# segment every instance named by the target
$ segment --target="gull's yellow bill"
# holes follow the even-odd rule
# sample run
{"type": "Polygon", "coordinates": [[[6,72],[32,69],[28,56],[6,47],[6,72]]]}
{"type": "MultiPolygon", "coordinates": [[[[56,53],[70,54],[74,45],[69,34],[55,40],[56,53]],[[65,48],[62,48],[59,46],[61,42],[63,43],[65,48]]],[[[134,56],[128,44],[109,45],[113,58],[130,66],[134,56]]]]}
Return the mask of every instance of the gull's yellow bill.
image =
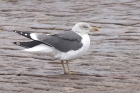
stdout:
{"type": "Polygon", "coordinates": [[[93,27],[92,26],[91,31],[99,31],[99,28],[95,27],[93,27]]]}

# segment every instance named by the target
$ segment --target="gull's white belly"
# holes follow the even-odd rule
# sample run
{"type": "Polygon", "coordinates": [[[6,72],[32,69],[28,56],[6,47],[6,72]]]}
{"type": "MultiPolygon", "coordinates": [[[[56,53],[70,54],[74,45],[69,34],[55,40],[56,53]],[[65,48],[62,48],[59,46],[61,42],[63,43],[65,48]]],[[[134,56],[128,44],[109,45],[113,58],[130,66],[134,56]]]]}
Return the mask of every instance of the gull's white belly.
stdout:
{"type": "Polygon", "coordinates": [[[59,58],[61,60],[72,60],[80,57],[85,54],[88,50],[90,45],[90,39],[88,34],[86,34],[82,35],[83,40],[82,38],[82,40],[83,46],[78,50],[70,50],[70,51],[66,53],[62,52],[56,52],[54,56],[54,58],[59,58]]]}

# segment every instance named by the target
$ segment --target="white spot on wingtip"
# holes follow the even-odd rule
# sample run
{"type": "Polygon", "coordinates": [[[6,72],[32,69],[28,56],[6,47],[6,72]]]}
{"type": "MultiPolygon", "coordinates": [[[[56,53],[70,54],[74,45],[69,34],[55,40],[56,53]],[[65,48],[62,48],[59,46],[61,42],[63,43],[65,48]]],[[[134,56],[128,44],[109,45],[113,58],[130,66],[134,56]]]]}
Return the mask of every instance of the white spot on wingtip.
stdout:
{"type": "Polygon", "coordinates": [[[16,30],[13,32],[18,32],[16,30]]]}
{"type": "Polygon", "coordinates": [[[22,34],[22,32],[19,33],[22,34]]]}
{"type": "Polygon", "coordinates": [[[36,33],[31,33],[30,36],[32,39],[37,40],[38,40],[37,35],[36,37],[36,33]]]}
{"type": "Polygon", "coordinates": [[[27,36],[27,34],[24,35],[27,36]]]}

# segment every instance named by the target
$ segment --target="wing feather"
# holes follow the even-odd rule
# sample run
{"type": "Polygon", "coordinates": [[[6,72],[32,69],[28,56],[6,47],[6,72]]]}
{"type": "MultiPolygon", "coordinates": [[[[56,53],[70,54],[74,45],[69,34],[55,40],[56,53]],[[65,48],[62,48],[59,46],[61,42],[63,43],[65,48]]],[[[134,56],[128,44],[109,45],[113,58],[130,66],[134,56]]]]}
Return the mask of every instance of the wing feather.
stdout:
{"type": "MultiPolygon", "coordinates": [[[[81,44],[82,37],[76,33],[72,31],[68,31],[60,32],[55,34],[49,35],[37,33],[31,33],[19,31],[14,30],[16,31],[13,31],[28,38],[33,40],[38,41],[49,46],[53,47],[62,52],[67,52],[71,50],[77,50],[83,46],[82,42],[81,44]]],[[[28,43],[22,43],[24,42],[21,43],[23,46],[28,43]]]]}
{"type": "Polygon", "coordinates": [[[43,43],[48,44],[52,46],[62,52],[67,52],[71,50],[77,50],[82,47],[83,44],[81,43],[82,37],[80,36],[76,33],[72,31],[66,31],[61,33],[50,35],[40,34],[36,35],[36,37],[38,40],[39,41],[43,43]]]}

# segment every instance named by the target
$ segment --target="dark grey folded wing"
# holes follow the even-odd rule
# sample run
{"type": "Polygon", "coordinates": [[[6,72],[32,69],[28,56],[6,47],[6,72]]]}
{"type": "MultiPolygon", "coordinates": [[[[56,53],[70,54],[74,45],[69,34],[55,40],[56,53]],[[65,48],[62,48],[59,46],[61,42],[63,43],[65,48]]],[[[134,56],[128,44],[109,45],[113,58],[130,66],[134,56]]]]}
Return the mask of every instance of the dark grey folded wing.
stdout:
{"type": "Polygon", "coordinates": [[[67,52],[71,50],[77,50],[83,46],[82,41],[81,43],[82,37],[80,36],[76,33],[72,31],[65,31],[57,34],[49,35],[41,34],[37,34],[36,36],[38,40],[39,41],[43,43],[51,46],[62,52],[67,52]]]}
{"type": "Polygon", "coordinates": [[[57,36],[57,37],[69,40],[76,40],[80,42],[82,38],[81,36],[80,36],[76,33],[72,31],[63,31],[65,32],[61,32],[54,34],[53,35],[53,36],[57,36]]]}

